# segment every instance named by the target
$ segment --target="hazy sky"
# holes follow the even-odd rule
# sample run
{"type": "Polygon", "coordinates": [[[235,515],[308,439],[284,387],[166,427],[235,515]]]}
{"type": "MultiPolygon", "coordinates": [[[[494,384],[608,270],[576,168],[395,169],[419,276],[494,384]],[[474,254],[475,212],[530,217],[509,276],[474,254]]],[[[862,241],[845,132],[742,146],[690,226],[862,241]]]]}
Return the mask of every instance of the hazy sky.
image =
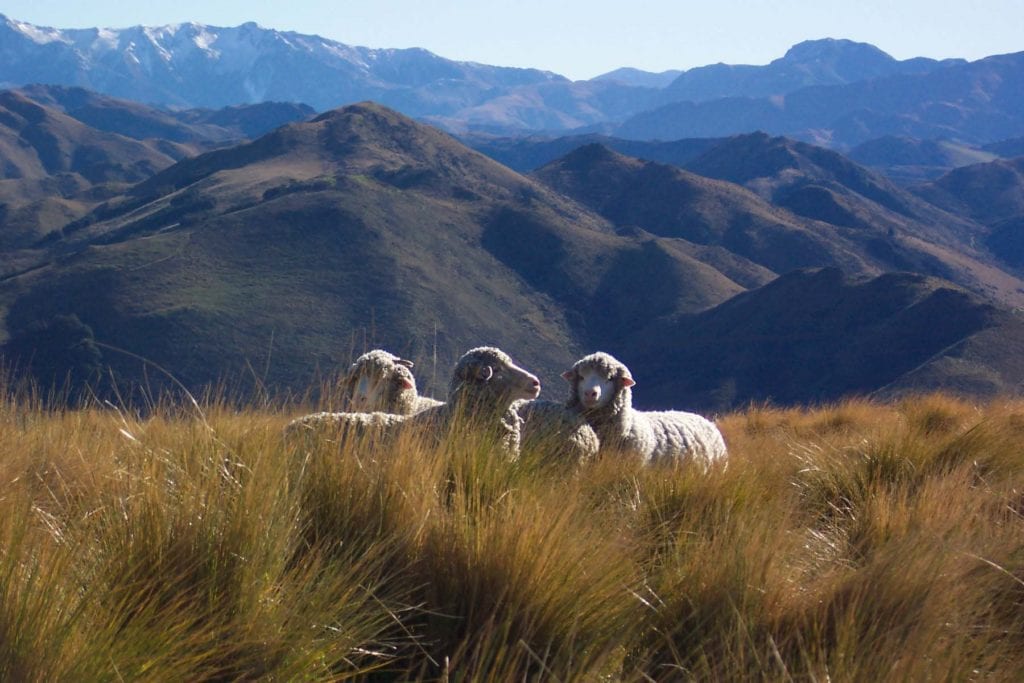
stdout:
{"type": "Polygon", "coordinates": [[[994,54],[1024,51],[1024,0],[706,0],[702,2],[663,0],[637,0],[615,3],[603,0],[481,0],[457,2],[433,0],[373,0],[318,2],[303,0],[87,0],[6,0],[0,10],[10,18],[58,28],[108,27],[119,28],[138,24],[159,25],[191,21],[218,26],[234,26],[251,20],[267,28],[315,34],[353,45],[376,47],[424,47],[446,58],[501,65],[539,67],[576,79],[589,78],[624,65],[657,72],[715,63],[764,64],[780,56],[794,43],[813,38],[846,38],[871,43],[900,59],[914,56],[979,58],[994,54]]]}

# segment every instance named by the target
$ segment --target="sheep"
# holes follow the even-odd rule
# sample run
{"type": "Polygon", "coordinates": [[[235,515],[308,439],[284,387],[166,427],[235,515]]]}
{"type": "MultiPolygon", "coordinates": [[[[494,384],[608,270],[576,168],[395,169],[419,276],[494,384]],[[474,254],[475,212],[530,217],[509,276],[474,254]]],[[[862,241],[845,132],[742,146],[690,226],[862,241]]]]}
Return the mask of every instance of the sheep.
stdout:
{"type": "Polygon", "coordinates": [[[577,464],[595,459],[600,449],[600,442],[594,430],[578,412],[568,408],[566,404],[545,400],[520,401],[513,405],[522,422],[522,450],[543,453],[550,462],[577,464]]]}
{"type": "Polygon", "coordinates": [[[292,420],[285,428],[285,439],[300,437],[310,438],[318,435],[329,434],[338,438],[340,444],[352,439],[380,440],[406,417],[432,407],[441,405],[441,401],[418,395],[412,369],[413,363],[381,349],[376,349],[360,355],[350,366],[342,382],[344,406],[351,412],[324,412],[307,415],[292,420]]]}
{"type": "Polygon", "coordinates": [[[382,412],[400,415],[411,415],[442,403],[435,399],[418,395],[415,380],[411,370],[414,364],[379,348],[360,355],[351,365],[342,383],[347,410],[360,413],[382,412]]]}
{"type": "Polygon", "coordinates": [[[377,441],[386,437],[400,424],[406,420],[408,416],[381,412],[359,413],[337,412],[319,412],[294,419],[287,424],[284,431],[285,440],[305,439],[308,441],[328,435],[335,437],[339,444],[355,440],[360,441],[364,440],[377,441]]]}
{"type": "Polygon", "coordinates": [[[706,469],[711,463],[727,458],[726,447],[721,433],[714,423],[696,414],[680,411],[649,412],[632,409],[632,387],[636,384],[626,366],[608,353],[598,352],[581,358],[563,376],[571,385],[568,407],[580,413],[594,429],[600,441],[602,450],[616,450],[638,456],[644,464],[653,463],[694,461],[706,469]]]}
{"type": "Polygon", "coordinates": [[[522,420],[512,405],[520,399],[531,400],[539,395],[540,383],[537,377],[515,364],[507,354],[495,347],[478,347],[464,353],[454,366],[446,402],[407,418],[399,429],[413,429],[440,437],[450,432],[455,425],[467,425],[474,429],[482,427],[493,432],[510,458],[518,458],[520,448],[522,420]]]}

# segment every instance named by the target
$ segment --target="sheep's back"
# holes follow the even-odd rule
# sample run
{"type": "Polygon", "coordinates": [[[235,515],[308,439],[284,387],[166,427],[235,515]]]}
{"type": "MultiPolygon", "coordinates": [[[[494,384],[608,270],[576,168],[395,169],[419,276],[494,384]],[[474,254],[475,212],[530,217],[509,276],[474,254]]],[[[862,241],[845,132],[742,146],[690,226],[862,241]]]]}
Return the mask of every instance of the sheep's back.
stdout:
{"type": "Polygon", "coordinates": [[[640,413],[648,424],[652,433],[653,447],[646,456],[647,460],[655,462],[671,460],[678,461],[692,461],[705,466],[726,457],[726,447],[721,432],[714,423],[698,414],[681,411],[646,411],[640,413]]]}
{"type": "Polygon", "coordinates": [[[333,412],[321,412],[303,416],[292,420],[285,428],[284,435],[287,440],[304,439],[308,441],[325,437],[337,439],[339,444],[352,440],[383,439],[393,434],[395,429],[406,420],[407,416],[381,412],[365,413],[333,412]]]}

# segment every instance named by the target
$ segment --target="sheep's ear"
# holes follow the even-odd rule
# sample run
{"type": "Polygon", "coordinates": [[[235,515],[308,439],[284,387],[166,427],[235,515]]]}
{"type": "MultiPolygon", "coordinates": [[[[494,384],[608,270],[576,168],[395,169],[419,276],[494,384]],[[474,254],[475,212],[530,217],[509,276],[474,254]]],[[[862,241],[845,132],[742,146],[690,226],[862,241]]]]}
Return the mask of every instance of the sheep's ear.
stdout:
{"type": "Polygon", "coordinates": [[[488,381],[493,375],[493,369],[488,365],[482,365],[476,367],[475,373],[476,379],[483,381],[488,381]]]}
{"type": "Polygon", "coordinates": [[[399,386],[404,390],[413,389],[414,385],[410,379],[406,378],[400,378],[399,382],[399,386]]]}
{"type": "Polygon", "coordinates": [[[622,376],[620,380],[622,387],[632,387],[637,383],[629,376],[622,376]]]}
{"type": "Polygon", "coordinates": [[[576,375],[575,371],[571,369],[561,373],[561,377],[568,382],[572,382],[576,379],[576,375]]]}
{"type": "Polygon", "coordinates": [[[395,363],[399,365],[406,366],[404,367],[410,368],[414,367],[414,362],[406,359],[396,358],[395,363]]]}

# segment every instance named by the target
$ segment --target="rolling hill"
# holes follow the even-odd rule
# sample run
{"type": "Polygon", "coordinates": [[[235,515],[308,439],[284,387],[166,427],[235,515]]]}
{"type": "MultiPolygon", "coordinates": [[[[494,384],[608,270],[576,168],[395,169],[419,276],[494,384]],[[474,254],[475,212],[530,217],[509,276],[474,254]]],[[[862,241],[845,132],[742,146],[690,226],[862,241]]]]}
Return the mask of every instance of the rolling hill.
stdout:
{"type": "MultiPolygon", "coordinates": [[[[0,249],[0,340],[4,361],[47,381],[84,377],[108,366],[121,384],[154,392],[178,382],[195,391],[228,377],[239,392],[303,390],[365,349],[380,345],[414,359],[425,392],[443,393],[451,361],[472,345],[498,344],[541,375],[547,397],[559,398],[565,389],[557,374],[581,354],[601,348],[624,358],[642,383],[638,405],[719,409],[766,397],[783,402],[830,399],[843,393],[951,386],[975,394],[1018,390],[1019,323],[1007,307],[1021,281],[961,239],[965,229],[987,235],[990,227],[951,214],[826,150],[762,135],[719,140],[691,161],[725,180],[622,155],[600,145],[584,146],[525,178],[449,136],[379,105],[364,102],[281,127],[253,140],[186,158],[100,199],[91,210],[28,247],[0,249]],[[841,225],[782,206],[794,188],[823,187],[864,213],[865,225],[841,225]],[[943,269],[989,298],[926,275],[943,269]],[[795,271],[791,267],[837,265],[850,271],[795,271]],[[885,274],[906,262],[927,274],[885,274]]],[[[19,96],[21,104],[79,131],[85,124],[19,96]]]]}
{"type": "Polygon", "coordinates": [[[660,236],[680,238],[696,244],[718,247],[777,273],[810,266],[840,265],[854,272],[871,271],[869,263],[843,245],[833,226],[803,219],[786,210],[777,208],[754,193],[738,185],[697,175],[672,166],[626,157],[597,143],[579,149],[537,170],[533,175],[552,188],[576,199],[621,228],[637,227],[660,236]]]}
{"type": "Polygon", "coordinates": [[[940,209],[832,151],[782,138],[754,134],[722,140],[686,164],[692,172],[661,164],[628,158],[596,144],[578,149],[536,171],[534,175],[558,191],[577,199],[621,228],[636,227],[658,235],[683,238],[694,243],[718,247],[779,274],[798,267],[839,266],[851,274],[871,275],[894,270],[907,270],[942,277],[1011,305],[1021,305],[1021,279],[998,266],[984,246],[974,244],[989,231],[978,223],[940,209]]]}
{"type": "MultiPolygon", "coordinates": [[[[743,290],[741,286],[670,241],[647,235],[618,235],[610,224],[577,204],[467,148],[446,135],[376,105],[362,104],[326,113],[312,121],[288,125],[252,142],[182,161],[107,202],[63,232],[33,264],[7,276],[0,288],[9,336],[75,315],[101,341],[132,352],[170,369],[188,386],[198,386],[251,365],[269,368],[262,379],[277,386],[305,387],[318,368],[335,368],[357,349],[380,344],[416,359],[438,362],[425,379],[427,388],[440,389],[449,363],[467,348],[484,343],[498,343],[548,378],[585,349],[601,345],[648,315],[636,302],[640,294],[664,313],[703,310],[743,290]]],[[[103,356],[122,377],[139,380],[143,370],[136,359],[107,349],[103,356]]]]}
{"type": "MultiPolygon", "coordinates": [[[[34,84],[17,89],[21,94],[40,104],[57,110],[93,128],[141,140],[153,139],[186,145],[185,153],[179,153],[176,159],[192,155],[207,148],[261,136],[284,124],[311,118],[315,113],[311,107],[299,104],[275,102],[235,105],[217,109],[188,109],[166,110],[128,100],[111,97],[78,87],[34,84]]],[[[174,146],[166,145],[169,154],[173,154],[174,146]]]]}
{"type": "Polygon", "coordinates": [[[933,180],[956,168],[994,160],[998,155],[992,152],[949,140],[922,140],[898,136],[885,136],[861,144],[846,152],[846,156],[853,161],[879,171],[892,180],[904,186],[933,180]]]}
{"type": "Polygon", "coordinates": [[[0,91],[0,230],[0,251],[29,245],[46,233],[82,215],[102,200],[174,163],[175,158],[167,153],[175,148],[173,144],[142,141],[95,129],[55,109],[41,105],[16,91],[0,91]]]}
{"type": "Polygon", "coordinates": [[[983,237],[984,244],[1002,262],[1018,273],[1024,272],[1024,156],[1014,159],[1000,160],[958,168],[936,180],[913,188],[915,193],[945,210],[968,216],[986,225],[990,230],[983,237]]]}

